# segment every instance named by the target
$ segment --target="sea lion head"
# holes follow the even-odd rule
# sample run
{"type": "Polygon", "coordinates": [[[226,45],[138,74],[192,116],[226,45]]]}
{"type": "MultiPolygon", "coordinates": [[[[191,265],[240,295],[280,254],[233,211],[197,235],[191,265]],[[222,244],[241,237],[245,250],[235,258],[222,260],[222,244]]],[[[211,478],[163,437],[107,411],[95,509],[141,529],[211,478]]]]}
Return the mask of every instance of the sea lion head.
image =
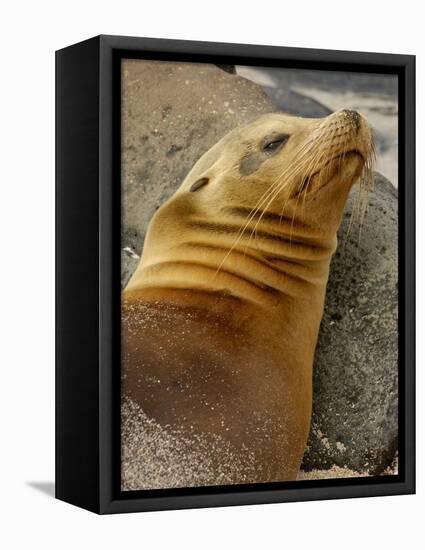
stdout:
{"type": "Polygon", "coordinates": [[[336,232],[348,193],[353,183],[358,180],[363,170],[369,166],[373,151],[371,131],[364,117],[355,111],[343,110],[321,119],[312,119],[276,114],[265,115],[244,127],[238,128],[227,135],[203,156],[189,174],[182,186],[180,191],[194,193],[203,202],[220,202],[221,208],[235,211],[235,207],[274,213],[309,226],[313,233],[316,228],[322,236],[325,228],[329,234],[336,232]]]}
{"type": "MultiPolygon", "coordinates": [[[[219,273],[227,269],[233,276],[243,270],[242,254],[275,267],[275,260],[295,260],[299,263],[322,259],[328,263],[336,247],[336,235],[348,194],[354,182],[360,179],[362,188],[368,188],[368,180],[360,176],[370,175],[373,152],[372,134],[365,118],[355,111],[342,110],[320,119],[310,119],[275,113],[264,115],[245,126],[234,129],[203,155],[195,165],[174,195],[157,211],[150,224],[140,267],[149,267],[151,279],[156,264],[193,262],[219,273]]],[[[136,281],[134,276],[129,286],[136,281]]]]}

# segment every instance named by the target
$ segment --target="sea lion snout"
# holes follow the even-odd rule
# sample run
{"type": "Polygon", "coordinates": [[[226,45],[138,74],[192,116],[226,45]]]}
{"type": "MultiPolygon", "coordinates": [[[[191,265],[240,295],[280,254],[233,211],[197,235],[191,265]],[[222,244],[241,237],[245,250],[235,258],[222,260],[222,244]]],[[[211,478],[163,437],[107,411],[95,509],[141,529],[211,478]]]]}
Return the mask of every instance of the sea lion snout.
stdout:
{"type": "MultiPolygon", "coordinates": [[[[369,129],[368,123],[361,113],[354,110],[346,109],[341,109],[341,110],[334,112],[324,119],[324,121],[328,121],[341,127],[347,129],[349,129],[355,133],[359,132],[362,128],[369,129]]],[[[322,123],[322,126],[327,123],[326,122],[322,123]]]]}
{"type": "Polygon", "coordinates": [[[351,153],[356,153],[361,156],[363,160],[363,165],[374,157],[373,135],[370,127],[365,117],[355,110],[343,109],[328,116],[318,128],[318,143],[324,150],[328,149],[330,157],[340,154],[345,159],[351,153]]]}
{"type": "Polygon", "coordinates": [[[353,122],[356,129],[359,130],[359,129],[361,125],[361,116],[357,111],[353,110],[343,109],[341,112],[343,113],[353,122]]]}

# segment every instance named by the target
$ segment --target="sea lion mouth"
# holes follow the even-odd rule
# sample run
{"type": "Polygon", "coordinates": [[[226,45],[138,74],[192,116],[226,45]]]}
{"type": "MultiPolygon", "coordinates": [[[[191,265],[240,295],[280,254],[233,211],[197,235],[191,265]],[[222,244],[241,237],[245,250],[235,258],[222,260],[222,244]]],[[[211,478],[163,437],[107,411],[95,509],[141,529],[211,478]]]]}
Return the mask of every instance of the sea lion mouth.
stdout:
{"type": "Polygon", "coordinates": [[[332,157],[319,169],[309,176],[304,176],[301,184],[293,195],[294,199],[295,198],[302,194],[306,195],[318,191],[328,185],[342,168],[345,160],[356,158],[361,159],[361,168],[367,163],[364,154],[358,149],[353,149],[346,152],[338,154],[332,157]]]}

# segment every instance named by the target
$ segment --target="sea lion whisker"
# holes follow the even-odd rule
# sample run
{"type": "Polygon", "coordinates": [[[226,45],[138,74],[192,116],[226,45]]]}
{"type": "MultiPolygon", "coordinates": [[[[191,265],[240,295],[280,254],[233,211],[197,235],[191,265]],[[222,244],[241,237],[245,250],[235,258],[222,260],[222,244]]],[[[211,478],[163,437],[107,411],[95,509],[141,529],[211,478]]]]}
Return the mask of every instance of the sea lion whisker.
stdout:
{"type": "MultiPolygon", "coordinates": [[[[282,206],[281,213],[280,217],[283,218],[284,212],[287,204],[289,200],[294,192],[294,190],[291,190],[291,192],[288,196],[284,202],[282,206]]],[[[301,176],[299,182],[298,189],[301,189],[304,181],[304,176],[301,176]]],[[[302,163],[300,166],[300,171],[298,172],[302,173],[302,163]]],[[[295,187],[296,187],[296,181],[295,178],[293,182],[295,187]]],[[[314,158],[312,155],[312,159],[310,159],[309,163],[311,163],[314,158]]]]}
{"type": "MultiPolygon", "coordinates": [[[[327,130],[323,122],[317,129],[313,137],[306,142],[305,143],[304,151],[302,155],[297,157],[297,163],[294,168],[290,173],[291,178],[294,178],[292,181],[295,185],[296,180],[295,180],[294,176],[299,174],[302,169],[302,164],[301,160],[316,149],[315,154],[310,162],[310,163],[317,159],[316,166],[320,163],[322,158],[326,152],[326,148],[318,149],[315,146],[318,141],[319,145],[323,135],[327,130]]],[[[278,188],[276,192],[272,196],[264,210],[266,210],[273,201],[282,190],[278,188]]],[[[261,215],[251,234],[251,238],[254,233],[256,233],[259,224],[261,220],[261,215]]],[[[291,228],[291,237],[293,230],[293,222],[298,202],[298,198],[296,206],[292,219],[291,228]]],[[[289,196],[284,204],[281,216],[283,216],[284,209],[289,198],[289,196]]],[[[329,138],[333,138],[336,130],[334,130],[329,138]]],[[[288,183],[292,183],[291,182],[288,177],[288,183]]],[[[288,176],[288,174],[284,172],[285,176],[288,176]]]]}
{"type": "MultiPolygon", "coordinates": [[[[281,191],[285,188],[289,181],[281,181],[279,184],[279,180],[284,179],[282,174],[274,183],[270,188],[269,192],[263,200],[256,207],[254,215],[250,221],[255,218],[255,216],[263,205],[262,211],[254,227],[251,232],[248,242],[246,246],[249,246],[251,240],[254,234],[256,235],[258,227],[263,217],[265,211],[266,212],[269,206],[281,191]],[[266,205],[266,201],[268,201],[266,205]]],[[[245,224],[244,231],[247,229],[249,224],[245,224]]]]}
{"type": "Polygon", "coordinates": [[[364,190],[364,198],[363,203],[360,204],[361,209],[360,212],[359,235],[358,244],[358,249],[360,249],[360,245],[362,230],[367,209],[369,200],[369,194],[373,188],[373,176],[374,156],[375,152],[373,147],[371,153],[368,157],[361,177],[360,186],[360,191],[364,190]]]}
{"type": "Polygon", "coordinates": [[[242,237],[249,224],[255,217],[259,209],[265,201],[271,192],[270,187],[260,198],[256,206],[252,209],[245,222],[241,226],[241,227],[233,244],[223,259],[223,260],[219,266],[217,272],[218,273],[222,267],[224,263],[228,257],[234,249],[242,237]]]}
{"type": "Polygon", "coordinates": [[[351,213],[347,230],[344,236],[344,241],[343,250],[344,250],[349,237],[354,220],[358,214],[359,226],[358,251],[360,248],[361,234],[365,216],[369,200],[369,194],[373,187],[374,176],[373,175],[374,166],[376,159],[375,145],[372,139],[369,143],[364,165],[359,180],[359,185],[355,201],[351,213]]]}
{"type": "MultiPolygon", "coordinates": [[[[316,168],[320,163],[325,154],[325,150],[321,151],[320,155],[318,151],[314,157],[313,157],[306,170],[307,175],[308,174],[306,183],[303,189],[303,184],[301,184],[298,192],[298,196],[303,192],[303,207],[305,211],[306,198],[312,179],[314,176],[316,168]]],[[[298,204],[298,197],[297,202],[298,204]]]]}
{"type": "MultiPolygon", "coordinates": [[[[310,151],[311,140],[310,140],[301,145],[298,154],[293,163],[288,166],[270,185],[269,190],[265,195],[270,196],[274,189],[281,185],[283,178],[285,178],[289,181],[285,182],[288,186],[291,182],[290,178],[295,174],[299,168],[299,161],[307,155],[310,151]]],[[[284,189],[281,186],[280,189],[284,189]]]]}
{"type": "MultiPolygon", "coordinates": [[[[288,178],[286,184],[289,185],[296,182],[295,178],[301,170],[302,166],[301,161],[311,152],[313,144],[312,140],[308,140],[300,150],[298,156],[294,159],[294,163],[287,168],[275,181],[278,182],[284,177],[288,178]]],[[[284,189],[280,186],[279,192],[284,189]]],[[[273,200],[277,195],[278,193],[274,195],[273,200]]]]}
{"type": "MultiPolygon", "coordinates": [[[[225,256],[222,261],[217,270],[217,274],[218,273],[226,260],[229,256],[234,248],[236,247],[250,223],[255,217],[257,212],[273,193],[275,188],[279,186],[279,181],[284,177],[291,167],[292,170],[291,165],[281,174],[280,174],[272,184],[260,198],[256,205],[248,216],[246,221],[241,228],[241,229],[234,243],[225,256]]],[[[308,154],[308,146],[310,142],[303,144],[300,149],[302,156],[308,154]]],[[[279,192],[284,188],[280,185],[279,192]]],[[[261,221],[261,215],[260,218],[261,221]]]]}
{"type": "MultiPolygon", "coordinates": [[[[298,207],[298,203],[299,197],[303,190],[304,185],[304,193],[303,204],[305,207],[305,199],[309,185],[314,174],[317,166],[321,163],[322,159],[327,151],[327,148],[323,147],[321,150],[316,148],[315,153],[308,162],[304,169],[305,175],[300,178],[300,182],[296,191],[297,195],[297,199],[294,211],[292,218],[291,231],[291,236],[293,229],[293,224],[295,217],[296,211],[298,207]]],[[[331,136],[328,137],[328,140],[332,138],[335,132],[335,129],[331,136]]],[[[286,201],[282,209],[282,216],[285,207],[286,207],[286,201]]]]}
{"type": "MultiPolygon", "coordinates": [[[[323,147],[321,150],[319,149],[315,151],[315,155],[313,155],[306,168],[306,174],[308,174],[308,185],[311,180],[323,159],[328,152],[327,148],[323,147]]],[[[300,184],[299,191],[302,191],[302,181],[300,184]]]]}
{"type": "MultiPolygon", "coordinates": [[[[264,210],[267,210],[269,206],[276,198],[280,192],[284,189],[285,185],[280,185],[276,190],[270,199],[264,210]]],[[[294,168],[290,174],[291,178],[293,178],[300,170],[299,166],[295,164],[296,168],[294,168]]],[[[259,224],[261,221],[262,217],[261,215],[255,226],[251,234],[251,235],[250,239],[254,233],[256,233],[259,224]]],[[[286,182],[287,186],[288,182],[286,182]]]]}
{"type": "MultiPolygon", "coordinates": [[[[311,174],[311,170],[310,167],[314,165],[316,159],[319,153],[319,152],[316,146],[313,154],[309,160],[305,172],[311,174]]],[[[285,201],[282,206],[281,213],[281,218],[283,218],[284,211],[287,203],[289,199],[292,194],[292,191],[285,201]]],[[[303,175],[300,180],[297,191],[295,192],[299,193],[302,188],[304,181],[305,177],[303,175]]],[[[320,139],[323,134],[324,130],[322,128],[322,134],[318,133],[318,135],[316,135],[316,139],[320,139]]],[[[293,223],[295,212],[292,218],[291,233],[293,229],[293,223]]],[[[314,149],[313,145],[315,144],[315,140],[313,140],[311,149],[314,149]]],[[[301,162],[300,167],[300,173],[303,167],[303,166],[301,162]]],[[[297,198],[297,202],[295,210],[296,210],[298,202],[297,198]]],[[[294,179],[294,185],[296,182],[294,179]]]]}
{"type": "MultiPolygon", "coordinates": [[[[307,170],[310,174],[314,174],[313,168],[310,168],[310,164],[313,164],[314,169],[321,163],[326,151],[324,147],[321,152],[316,152],[316,154],[309,165],[307,170]]],[[[292,218],[290,233],[290,241],[292,238],[294,221],[296,212],[298,207],[298,203],[301,193],[302,192],[298,192],[295,206],[292,218]]],[[[305,199],[307,192],[307,190],[311,182],[312,177],[310,176],[308,179],[306,188],[305,188],[303,197],[304,205],[305,207],[305,199]]]]}
{"type": "MultiPolygon", "coordinates": [[[[322,123],[318,128],[319,132],[317,138],[318,142],[317,145],[322,145],[322,147],[315,147],[314,153],[308,161],[308,163],[305,168],[305,172],[311,177],[315,174],[316,169],[328,148],[323,146],[322,141],[325,131],[325,127],[322,123]]],[[[336,130],[330,133],[326,128],[326,133],[329,134],[326,140],[332,140],[336,130]]],[[[304,177],[300,181],[299,186],[297,192],[300,192],[302,190],[303,182],[304,177]]]]}

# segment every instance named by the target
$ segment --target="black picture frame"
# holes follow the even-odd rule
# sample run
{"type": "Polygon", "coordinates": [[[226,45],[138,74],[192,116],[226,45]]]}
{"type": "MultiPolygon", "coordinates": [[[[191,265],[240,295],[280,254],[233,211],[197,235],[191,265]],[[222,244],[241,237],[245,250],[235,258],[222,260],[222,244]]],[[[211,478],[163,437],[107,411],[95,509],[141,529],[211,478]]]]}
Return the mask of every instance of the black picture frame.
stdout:
{"type": "Polygon", "coordinates": [[[125,512],[390,495],[412,494],[415,490],[415,56],[322,50],[110,36],[99,36],[56,52],[56,498],[101,514],[125,512]],[[272,483],[249,485],[120,492],[119,481],[120,453],[119,345],[120,269],[120,59],[126,57],[269,66],[398,74],[399,80],[399,263],[399,446],[400,466],[398,475],[393,476],[272,483]]]}

